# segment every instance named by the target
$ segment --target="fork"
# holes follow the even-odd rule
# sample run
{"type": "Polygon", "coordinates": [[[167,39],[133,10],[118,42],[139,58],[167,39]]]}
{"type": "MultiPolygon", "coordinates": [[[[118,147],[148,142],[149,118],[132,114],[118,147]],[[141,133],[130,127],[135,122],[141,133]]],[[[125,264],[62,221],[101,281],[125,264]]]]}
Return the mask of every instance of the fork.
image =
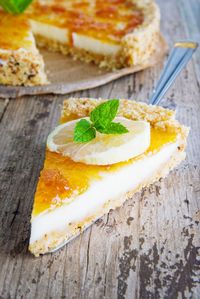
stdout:
{"type": "Polygon", "coordinates": [[[155,89],[154,89],[151,98],[150,96],[149,104],[153,105],[157,105],[162,99],[164,95],[172,84],[181,71],[185,66],[191,58],[193,54],[196,50],[198,47],[198,43],[190,41],[181,41],[175,43],[173,48],[170,54],[163,71],[157,84],[155,89]]]}

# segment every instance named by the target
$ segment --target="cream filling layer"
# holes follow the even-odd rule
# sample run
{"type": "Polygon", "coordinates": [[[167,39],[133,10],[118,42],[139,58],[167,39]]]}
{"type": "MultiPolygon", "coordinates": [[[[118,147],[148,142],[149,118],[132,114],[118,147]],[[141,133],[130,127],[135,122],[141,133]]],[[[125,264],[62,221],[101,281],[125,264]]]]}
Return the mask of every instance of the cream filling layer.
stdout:
{"type": "Polygon", "coordinates": [[[57,27],[53,25],[40,22],[34,20],[30,20],[30,22],[33,34],[39,35],[45,38],[51,39],[57,41],[57,42],[66,43],[68,44],[69,42],[69,37],[68,39],[69,33],[70,32],[66,29],[57,27]]]}
{"type": "Polygon", "coordinates": [[[73,33],[72,35],[73,39],[73,43],[76,48],[79,48],[87,51],[92,52],[96,54],[105,55],[116,55],[118,51],[119,53],[120,47],[120,45],[113,44],[106,42],[104,42],[98,39],[84,35],[73,33]]]}
{"type": "Polygon", "coordinates": [[[144,159],[136,161],[132,164],[129,164],[122,167],[118,171],[112,172],[102,172],[102,179],[98,181],[94,181],[85,193],[78,196],[75,200],[68,204],[64,204],[60,207],[53,210],[37,216],[32,219],[30,244],[31,244],[40,239],[46,234],[58,231],[64,231],[70,223],[75,223],[84,221],[84,219],[93,215],[100,211],[104,205],[108,200],[112,200],[128,192],[137,188],[140,184],[151,176],[170,160],[171,156],[177,151],[178,141],[177,142],[166,145],[158,152],[145,157],[144,159]]]}
{"type": "MultiPolygon", "coordinates": [[[[95,53],[95,54],[106,55],[115,55],[120,49],[120,45],[115,44],[103,41],[99,39],[85,35],[76,33],[72,33],[72,38],[73,46],[80,49],[95,53]]],[[[40,22],[33,20],[30,21],[33,34],[39,35],[45,38],[51,39],[64,44],[69,44],[69,31],[66,27],[66,29],[57,27],[53,25],[40,22]]]]}

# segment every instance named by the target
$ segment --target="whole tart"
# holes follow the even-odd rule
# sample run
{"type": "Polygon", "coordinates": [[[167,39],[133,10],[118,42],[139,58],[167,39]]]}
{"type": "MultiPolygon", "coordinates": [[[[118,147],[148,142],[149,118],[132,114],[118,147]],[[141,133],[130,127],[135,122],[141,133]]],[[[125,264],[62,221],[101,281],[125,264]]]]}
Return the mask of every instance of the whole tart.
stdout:
{"type": "Polygon", "coordinates": [[[58,2],[57,0],[51,0],[47,2],[38,0],[33,2],[27,13],[31,21],[33,32],[39,45],[48,49],[59,51],[65,54],[69,53],[74,57],[88,62],[92,61],[102,67],[113,68],[118,68],[141,64],[146,61],[155,49],[160,28],[160,16],[159,9],[153,0],[90,0],[86,1],[62,0],[58,2]]]}
{"type": "MultiPolygon", "coordinates": [[[[41,172],[35,195],[31,221],[31,233],[29,249],[35,256],[53,251],[60,247],[79,234],[101,216],[113,209],[122,205],[127,198],[131,198],[135,192],[137,192],[165,176],[185,158],[185,151],[188,128],[182,125],[176,120],[174,112],[157,106],[150,106],[146,104],[128,100],[120,100],[120,108],[118,112],[118,116],[122,116],[128,119],[133,120],[145,121],[150,123],[151,135],[150,145],[146,151],[138,156],[127,161],[108,165],[89,165],[82,163],[73,161],[69,158],[58,153],[46,150],[46,156],[43,169],[41,172]]],[[[102,99],[74,98],[70,98],[64,101],[60,121],[63,124],[72,120],[80,118],[87,117],[94,108],[100,103],[106,101],[102,99]]]]}
{"type": "Polygon", "coordinates": [[[0,10],[0,84],[25,85],[41,85],[47,83],[44,71],[44,63],[35,46],[35,40],[39,47],[44,47],[49,50],[71,55],[74,59],[78,59],[87,62],[92,62],[103,68],[114,69],[138,65],[144,65],[148,60],[157,47],[160,34],[160,15],[159,8],[153,0],[82,0],[51,0],[47,1],[39,0],[34,0],[25,13],[21,16],[11,16],[0,10]]]}

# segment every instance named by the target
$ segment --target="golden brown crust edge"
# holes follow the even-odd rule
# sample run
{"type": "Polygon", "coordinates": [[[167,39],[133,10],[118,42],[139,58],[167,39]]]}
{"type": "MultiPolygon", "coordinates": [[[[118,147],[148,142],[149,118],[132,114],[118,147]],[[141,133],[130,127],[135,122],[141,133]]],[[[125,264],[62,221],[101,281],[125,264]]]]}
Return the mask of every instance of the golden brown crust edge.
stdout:
{"type": "MultiPolygon", "coordinates": [[[[135,120],[145,120],[149,122],[153,125],[159,122],[164,121],[174,120],[175,116],[175,112],[171,110],[158,106],[153,105],[149,105],[145,103],[139,102],[132,100],[124,99],[120,99],[120,105],[118,115],[126,117],[135,120]]],[[[92,98],[86,98],[88,97],[80,98],[71,97],[66,99],[63,103],[63,107],[61,113],[61,119],[72,119],[76,116],[78,118],[88,116],[91,111],[98,105],[108,100],[109,99],[99,98],[98,99],[92,98]]]]}
{"type": "Polygon", "coordinates": [[[122,55],[124,58],[124,60],[128,66],[141,64],[145,61],[147,61],[154,51],[157,46],[157,41],[160,34],[160,11],[158,5],[152,0],[134,0],[133,2],[140,8],[142,9],[144,16],[144,20],[142,24],[134,29],[133,31],[125,36],[122,41],[122,55]]]}
{"type": "MultiPolygon", "coordinates": [[[[175,111],[164,108],[160,106],[150,105],[141,102],[137,102],[133,100],[124,99],[120,99],[120,105],[118,115],[134,120],[145,120],[149,122],[153,126],[161,128],[164,130],[168,130],[171,132],[175,132],[180,134],[182,139],[186,142],[187,137],[190,129],[182,125],[175,119],[175,111]]],[[[89,98],[67,98],[63,103],[63,108],[61,114],[61,122],[74,119],[88,116],[91,111],[98,105],[103,102],[108,100],[100,98],[99,99],[89,98]]]]}
{"type": "Polygon", "coordinates": [[[22,85],[26,86],[43,85],[48,83],[44,69],[44,62],[42,57],[37,51],[32,53],[31,51],[17,50],[19,51],[9,51],[4,53],[0,53],[0,84],[9,85],[22,85]]]}

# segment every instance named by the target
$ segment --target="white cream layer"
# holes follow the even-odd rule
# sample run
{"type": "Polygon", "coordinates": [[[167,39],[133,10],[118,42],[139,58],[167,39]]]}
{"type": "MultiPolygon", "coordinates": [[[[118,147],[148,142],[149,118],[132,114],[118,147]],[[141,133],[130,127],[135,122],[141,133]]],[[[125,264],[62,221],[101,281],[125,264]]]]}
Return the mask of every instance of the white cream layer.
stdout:
{"type": "Polygon", "coordinates": [[[50,212],[35,217],[32,221],[30,244],[34,243],[37,240],[41,239],[44,235],[54,231],[62,231],[71,223],[76,223],[77,221],[81,221],[99,211],[108,200],[114,199],[125,193],[135,189],[144,181],[154,174],[163,165],[168,161],[169,161],[173,153],[177,150],[178,142],[174,142],[165,146],[157,153],[148,156],[143,159],[124,166],[116,172],[102,173],[102,179],[98,181],[93,182],[85,193],[77,197],[74,201],[69,204],[66,204],[50,212]]]}
{"type": "Polygon", "coordinates": [[[51,39],[62,43],[69,43],[68,35],[69,33],[67,29],[60,28],[49,24],[47,24],[33,20],[30,20],[32,30],[33,34],[39,35],[45,38],[51,39]]]}
{"type": "Polygon", "coordinates": [[[92,52],[96,54],[105,55],[115,55],[120,49],[120,45],[113,44],[106,42],[104,42],[98,39],[84,35],[73,33],[72,35],[74,47],[79,48],[87,51],[92,52]]]}
{"type": "MultiPolygon", "coordinates": [[[[105,55],[115,55],[120,49],[120,45],[118,45],[100,40],[86,35],[76,33],[72,33],[72,38],[74,47],[98,54],[105,55]]],[[[64,44],[68,44],[69,42],[69,33],[68,29],[60,28],[53,25],[47,24],[33,20],[31,20],[31,26],[33,34],[39,35],[45,38],[51,39],[64,44]]]]}

